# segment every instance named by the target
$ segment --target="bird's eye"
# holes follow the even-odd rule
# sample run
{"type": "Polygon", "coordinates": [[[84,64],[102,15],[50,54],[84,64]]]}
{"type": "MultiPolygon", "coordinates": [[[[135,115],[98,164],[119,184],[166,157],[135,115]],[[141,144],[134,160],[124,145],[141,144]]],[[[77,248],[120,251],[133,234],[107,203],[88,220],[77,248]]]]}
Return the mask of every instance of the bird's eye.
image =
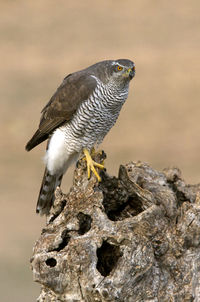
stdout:
{"type": "Polygon", "coordinates": [[[117,65],[117,71],[121,71],[123,68],[121,66],[117,65]]]}

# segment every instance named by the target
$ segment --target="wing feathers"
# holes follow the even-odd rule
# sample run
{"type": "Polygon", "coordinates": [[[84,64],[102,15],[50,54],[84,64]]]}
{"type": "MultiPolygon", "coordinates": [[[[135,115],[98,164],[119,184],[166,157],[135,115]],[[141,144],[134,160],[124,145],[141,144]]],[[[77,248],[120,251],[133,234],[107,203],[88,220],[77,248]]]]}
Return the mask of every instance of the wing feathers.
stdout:
{"type": "Polygon", "coordinates": [[[35,146],[41,143],[48,138],[48,134],[41,133],[38,129],[33,136],[28,142],[25,147],[26,150],[28,151],[32,150],[35,146]]]}
{"type": "Polygon", "coordinates": [[[29,151],[36,146],[48,138],[53,132],[57,128],[71,120],[73,116],[82,102],[88,99],[93,92],[96,86],[96,80],[89,74],[85,71],[81,71],[68,75],[47,104],[43,109],[39,127],[31,139],[26,146],[26,150],[29,151]]]}

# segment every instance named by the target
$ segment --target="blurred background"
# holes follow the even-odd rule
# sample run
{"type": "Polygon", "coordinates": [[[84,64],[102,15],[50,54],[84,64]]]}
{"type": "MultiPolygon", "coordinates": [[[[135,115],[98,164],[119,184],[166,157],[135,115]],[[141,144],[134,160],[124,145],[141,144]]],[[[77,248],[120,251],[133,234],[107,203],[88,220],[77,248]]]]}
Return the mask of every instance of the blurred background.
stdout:
{"type": "MultiPolygon", "coordinates": [[[[133,0],[107,0],[95,1],[91,0],[77,1],[58,0],[28,1],[24,0],[6,1],[0,0],[0,112],[0,157],[1,161],[0,188],[1,213],[0,228],[0,283],[1,301],[6,302],[14,301],[19,302],[35,301],[39,293],[39,285],[33,282],[29,261],[34,243],[45,223],[45,219],[35,214],[35,207],[44,169],[42,159],[46,144],[39,146],[30,153],[25,152],[24,147],[38,126],[41,110],[67,74],[86,67],[98,61],[108,59],[129,58],[136,63],[136,76],[131,83],[129,98],[122,110],[117,124],[108,135],[101,146],[107,154],[106,166],[109,173],[117,176],[119,164],[138,160],[145,161],[158,170],[171,166],[179,167],[187,183],[198,183],[200,179],[200,141],[199,137],[200,129],[199,117],[200,111],[200,20],[199,16],[200,4],[198,0],[165,1],[133,0]]],[[[73,168],[65,176],[63,191],[67,192],[72,182],[73,168]]]]}

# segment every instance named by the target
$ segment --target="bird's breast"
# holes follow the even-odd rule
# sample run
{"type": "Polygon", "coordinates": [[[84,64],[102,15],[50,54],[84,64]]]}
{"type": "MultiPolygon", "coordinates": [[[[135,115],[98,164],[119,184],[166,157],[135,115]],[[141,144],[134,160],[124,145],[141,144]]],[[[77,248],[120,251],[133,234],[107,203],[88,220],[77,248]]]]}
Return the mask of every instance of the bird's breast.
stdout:
{"type": "Polygon", "coordinates": [[[97,144],[101,143],[106,135],[115,123],[119,115],[121,108],[125,101],[128,95],[127,91],[119,93],[114,93],[101,87],[97,87],[94,92],[87,101],[83,101],[70,123],[66,124],[66,141],[70,141],[77,148],[86,147],[90,148],[97,144]]]}

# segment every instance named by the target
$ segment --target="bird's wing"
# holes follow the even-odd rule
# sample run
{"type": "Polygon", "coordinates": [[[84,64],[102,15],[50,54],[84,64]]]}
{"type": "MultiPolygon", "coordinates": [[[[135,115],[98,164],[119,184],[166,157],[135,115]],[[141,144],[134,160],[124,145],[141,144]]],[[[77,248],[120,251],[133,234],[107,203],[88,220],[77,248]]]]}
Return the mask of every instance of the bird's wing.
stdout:
{"type": "Polygon", "coordinates": [[[29,151],[36,146],[48,138],[56,128],[69,121],[70,121],[81,103],[88,99],[95,89],[97,84],[95,78],[88,74],[80,71],[69,75],[65,78],[55,93],[47,104],[43,109],[39,127],[31,139],[26,146],[26,150],[29,151]]]}

